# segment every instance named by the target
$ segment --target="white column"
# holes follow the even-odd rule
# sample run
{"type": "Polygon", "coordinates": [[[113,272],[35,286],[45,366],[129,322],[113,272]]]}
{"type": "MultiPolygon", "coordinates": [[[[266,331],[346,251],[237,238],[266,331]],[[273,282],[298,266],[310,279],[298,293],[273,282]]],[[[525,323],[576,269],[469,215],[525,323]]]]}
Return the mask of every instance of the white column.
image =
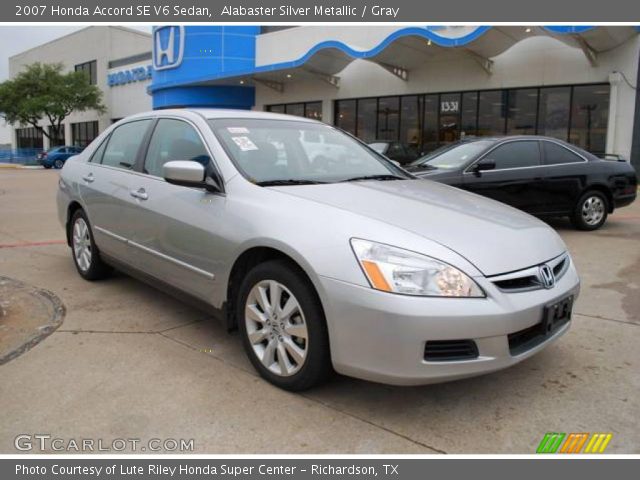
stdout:
{"type": "Polygon", "coordinates": [[[619,86],[622,80],[621,74],[617,72],[613,72],[609,74],[610,91],[608,120],[606,146],[606,153],[617,154],[616,141],[616,126],[618,121],[617,117],[618,107],[618,94],[619,86]]]}
{"type": "Polygon", "coordinates": [[[333,126],[334,120],[334,100],[330,98],[331,99],[324,99],[322,102],[322,122],[326,123],[333,126]]]}
{"type": "Polygon", "coordinates": [[[65,145],[72,145],[72,144],[72,143],[71,122],[67,122],[63,124],[64,131],[65,145]]]}

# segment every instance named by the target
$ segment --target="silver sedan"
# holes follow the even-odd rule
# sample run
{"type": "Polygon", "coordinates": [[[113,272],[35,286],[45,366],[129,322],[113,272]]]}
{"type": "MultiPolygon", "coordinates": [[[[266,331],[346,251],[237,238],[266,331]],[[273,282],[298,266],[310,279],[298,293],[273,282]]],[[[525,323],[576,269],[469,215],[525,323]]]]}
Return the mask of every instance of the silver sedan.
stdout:
{"type": "Polygon", "coordinates": [[[407,385],[446,381],[494,371],[514,364],[540,351],[568,330],[580,283],[571,258],[559,236],[543,222],[505,205],[454,188],[413,177],[353,137],[327,125],[305,119],[268,113],[215,110],[165,110],[136,115],[111,126],[80,154],[67,161],[61,173],[57,198],[58,209],[79,274],[88,281],[106,277],[114,267],[195,301],[220,317],[230,329],[239,328],[248,357],[262,377],[282,388],[299,391],[324,381],[333,371],[378,382],[407,385]]]}

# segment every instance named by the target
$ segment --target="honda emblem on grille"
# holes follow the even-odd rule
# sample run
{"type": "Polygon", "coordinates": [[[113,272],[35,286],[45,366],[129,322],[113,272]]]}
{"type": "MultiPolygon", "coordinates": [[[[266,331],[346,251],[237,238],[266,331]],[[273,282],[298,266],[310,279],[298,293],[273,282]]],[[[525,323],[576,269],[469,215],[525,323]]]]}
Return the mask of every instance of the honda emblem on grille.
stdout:
{"type": "Polygon", "coordinates": [[[544,288],[548,289],[552,288],[555,284],[555,276],[550,266],[546,264],[539,266],[539,278],[544,288]]]}

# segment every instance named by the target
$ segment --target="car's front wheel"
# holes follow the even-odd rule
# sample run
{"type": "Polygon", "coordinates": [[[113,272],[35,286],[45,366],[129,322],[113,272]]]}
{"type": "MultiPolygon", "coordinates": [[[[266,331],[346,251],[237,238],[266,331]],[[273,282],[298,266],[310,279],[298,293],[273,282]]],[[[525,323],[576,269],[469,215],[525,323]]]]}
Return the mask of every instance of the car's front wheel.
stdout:
{"type": "Polygon", "coordinates": [[[56,169],[62,169],[64,165],[64,161],[60,159],[56,159],[53,164],[56,169]]]}
{"type": "Polygon", "coordinates": [[[324,381],[332,371],[327,330],[322,308],[312,285],[303,273],[285,261],[273,260],[256,266],[245,277],[239,289],[236,314],[245,350],[250,360],[261,376],[278,387],[293,391],[308,389],[324,381]]]}
{"type": "Polygon", "coordinates": [[[607,199],[605,195],[598,191],[589,191],[581,196],[577,203],[571,219],[573,224],[577,229],[589,231],[598,229],[606,222],[609,207],[607,199]]]}
{"type": "Polygon", "coordinates": [[[71,218],[70,233],[71,245],[74,263],[80,275],[87,280],[96,280],[104,278],[110,273],[111,269],[108,265],[103,262],[96,246],[87,216],[83,210],[77,209],[71,218]]]}

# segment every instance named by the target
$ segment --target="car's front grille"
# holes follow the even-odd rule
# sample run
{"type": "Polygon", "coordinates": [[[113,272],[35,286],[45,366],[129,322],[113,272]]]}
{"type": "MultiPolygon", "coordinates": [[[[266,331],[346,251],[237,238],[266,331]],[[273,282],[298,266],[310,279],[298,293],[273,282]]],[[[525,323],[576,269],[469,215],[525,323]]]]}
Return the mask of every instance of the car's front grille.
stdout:
{"type": "Polygon", "coordinates": [[[542,264],[522,270],[494,276],[488,277],[499,289],[505,292],[513,293],[546,288],[541,277],[540,268],[545,265],[549,266],[552,270],[555,281],[558,281],[566,272],[570,263],[570,259],[567,253],[562,255],[542,264]]]}
{"type": "Polygon", "coordinates": [[[472,340],[439,340],[437,341],[427,341],[425,346],[424,359],[429,362],[448,361],[456,361],[476,359],[479,355],[476,343],[472,340]]]}

